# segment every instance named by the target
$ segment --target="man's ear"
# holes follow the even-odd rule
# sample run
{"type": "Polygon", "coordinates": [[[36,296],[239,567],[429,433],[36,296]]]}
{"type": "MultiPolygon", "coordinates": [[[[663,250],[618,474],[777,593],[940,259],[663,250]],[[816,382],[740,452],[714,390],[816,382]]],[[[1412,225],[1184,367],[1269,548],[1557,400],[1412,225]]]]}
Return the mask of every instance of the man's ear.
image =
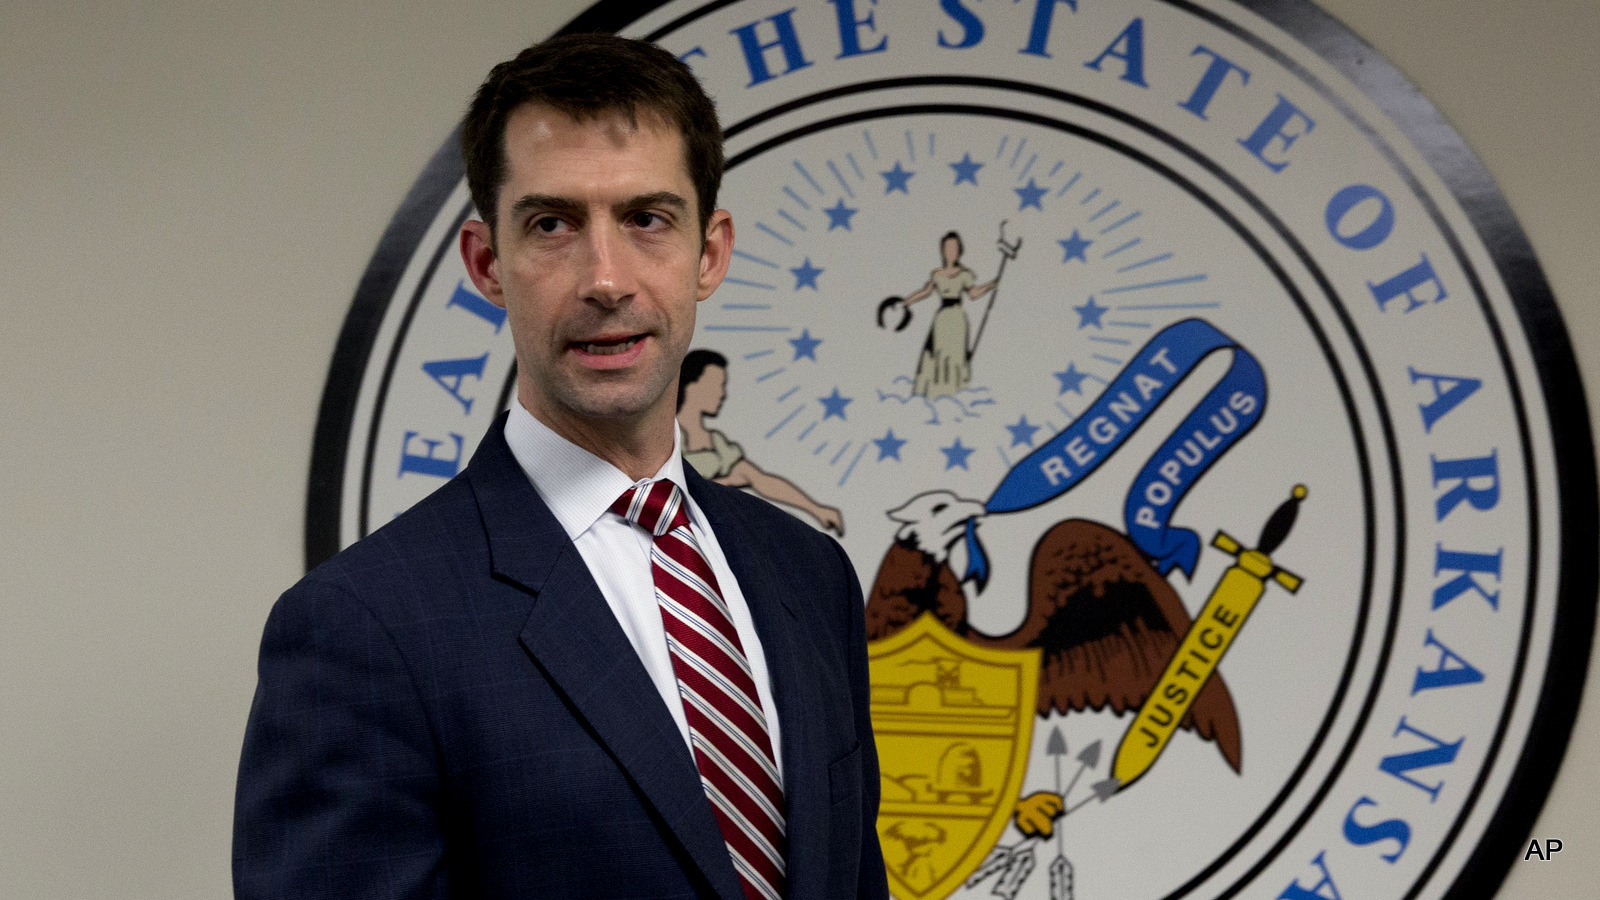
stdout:
{"type": "Polygon", "coordinates": [[[504,309],[506,304],[497,271],[497,259],[489,225],[482,221],[469,219],[462,224],[459,241],[461,254],[468,274],[480,293],[493,304],[504,309]]]}
{"type": "Polygon", "coordinates": [[[697,300],[703,300],[709,297],[722,282],[729,268],[734,240],[734,231],[731,215],[727,210],[717,209],[711,216],[707,224],[699,269],[697,300]]]}

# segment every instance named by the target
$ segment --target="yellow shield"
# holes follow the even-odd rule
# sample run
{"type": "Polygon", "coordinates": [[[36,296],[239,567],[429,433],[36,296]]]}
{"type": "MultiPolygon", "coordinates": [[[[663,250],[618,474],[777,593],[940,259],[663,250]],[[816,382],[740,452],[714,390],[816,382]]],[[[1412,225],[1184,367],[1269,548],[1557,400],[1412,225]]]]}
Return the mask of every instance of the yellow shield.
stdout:
{"type": "Polygon", "coordinates": [[[882,778],[882,801],[877,825],[893,894],[904,900],[945,897],[962,884],[992,850],[1013,812],[1025,774],[1031,741],[1040,662],[1039,650],[1001,650],[978,647],[952,633],[927,612],[899,634],[868,644],[871,685],[871,707],[882,778]]]}

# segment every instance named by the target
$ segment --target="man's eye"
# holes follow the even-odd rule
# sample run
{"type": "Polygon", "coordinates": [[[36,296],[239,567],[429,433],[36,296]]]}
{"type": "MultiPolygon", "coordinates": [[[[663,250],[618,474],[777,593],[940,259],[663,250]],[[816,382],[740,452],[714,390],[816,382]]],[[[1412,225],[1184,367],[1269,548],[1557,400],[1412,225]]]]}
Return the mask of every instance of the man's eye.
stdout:
{"type": "Polygon", "coordinates": [[[534,230],[548,234],[555,233],[561,230],[565,224],[561,219],[554,217],[547,216],[535,220],[532,226],[534,230]]]}
{"type": "Polygon", "coordinates": [[[652,228],[659,227],[665,224],[664,218],[652,212],[639,212],[634,214],[633,219],[633,223],[636,227],[645,228],[652,228]]]}

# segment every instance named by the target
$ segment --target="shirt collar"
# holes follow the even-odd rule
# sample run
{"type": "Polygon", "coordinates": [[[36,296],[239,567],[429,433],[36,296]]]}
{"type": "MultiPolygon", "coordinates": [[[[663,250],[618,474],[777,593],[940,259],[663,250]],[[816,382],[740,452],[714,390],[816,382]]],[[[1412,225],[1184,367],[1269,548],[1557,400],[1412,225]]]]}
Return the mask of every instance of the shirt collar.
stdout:
{"type": "MultiPolygon", "coordinates": [[[[570,538],[575,539],[594,525],[623,493],[636,483],[612,464],[561,436],[528,412],[518,400],[513,400],[504,432],[508,444],[520,467],[570,538]]],[[[674,448],[666,463],[648,481],[669,479],[688,495],[682,457],[679,430],[674,428],[674,448]]]]}

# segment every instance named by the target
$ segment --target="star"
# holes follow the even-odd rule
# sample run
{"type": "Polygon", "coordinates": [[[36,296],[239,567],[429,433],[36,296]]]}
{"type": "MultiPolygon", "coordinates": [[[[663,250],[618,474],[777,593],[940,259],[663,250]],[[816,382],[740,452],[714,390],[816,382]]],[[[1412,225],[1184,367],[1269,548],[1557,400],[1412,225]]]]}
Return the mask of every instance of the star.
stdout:
{"type": "Polygon", "coordinates": [[[1079,329],[1092,325],[1103,330],[1101,319],[1104,313],[1108,311],[1109,307],[1097,305],[1092,295],[1085,304],[1073,308],[1080,316],[1079,329]]]}
{"type": "Polygon", "coordinates": [[[818,290],[817,283],[818,276],[826,270],[821,268],[813,267],[807,257],[800,267],[789,269],[796,279],[795,288],[796,292],[803,287],[809,287],[814,291],[818,290]]]}
{"type": "Polygon", "coordinates": [[[1075,229],[1069,239],[1058,240],[1058,244],[1064,249],[1063,264],[1075,259],[1087,263],[1085,252],[1093,241],[1081,238],[1079,230],[1075,229]]]}
{"type": "Polygon", "coordinates": [[[849,398],[841,396],[836,386],[830,396],[817,398],[825,408],[823,419],[835,416],[846,420],[844,409],[849,403],[853,402],[853,398],[849,398]]]}
{"type": "Polygon", "coordinates": [[[1019,211],[1031,206],[1042,211],[1040,200],[1044,194],[1048,192],[1047,188],[1039,187],[1031,176],[1028,185],[1014,190],[1019,196],[1020,200],[1019,211]]]}
{"type": "Polygon", "coordinates": [[[794,347],[794,356],[793,361],[798,361],[804,357],[816,361],[815,348],[823,341],[809,336],[809,329],[804,329],[802,335],[798,338],[787,340],[794,347]]]}
{"type": "Polygon", "coordinates": [[[1010,446],[1024,445],[1031,446],[1034,433],[1040,430],[1041,426],[1029,424],[1024,414],[1017,424],[1004,426],[1010,433],[1012,441],[1010,446]]]}
{"type": "Polygon", "coordinates": [[[1064,394],[1069,391],[1082,395],[1081,384],[1090,376],[1077,370],[1074,364],[1069,363],[1067,370],[1060,372],[1052,373],[1060,382],[1060,389],[1059,394],[1064,394]]]}
{"type": "Polygon", "coordinates": [[[828,231],[841,227],[851,232],[851,217],[860,210],[846,206],[845,201],[841,197],[834,208],[827,208],[823,210],[829,219],[828,231]]]}
{"type": "Polygon", "coordinates": [[[976,174],[985,164],[972,161],[970,153],[966,153],[961,161],[949,164],[955,172],[955,178],[954,185],[959,185],[965,181],[977,186],[976,174]]]}
{"type": "Polygon", "coordinates": [[[958,436],[950,447],[939,448],[946,457],[946,470],[959,466],[964,469],[968,469],[967,459],[975,450],[971,448],[963,446],[958,436]]]}
{"type": "Polygon", "coordinates": [[[898,160],[892,170],[879,173],[887,180],[885,194],[898,190],[903,193],[909,194],[907,183],[916,172],[904,170],[898,160]]]}
{"type": "Polygon", "coordinates": [[[900,461],[900,449],[908,441],[893,436],[892,428],[887,431],[885,437],[878,439],[873,439],[872,443],[878,447],[878,462],[890,457],[900,461]]]}

